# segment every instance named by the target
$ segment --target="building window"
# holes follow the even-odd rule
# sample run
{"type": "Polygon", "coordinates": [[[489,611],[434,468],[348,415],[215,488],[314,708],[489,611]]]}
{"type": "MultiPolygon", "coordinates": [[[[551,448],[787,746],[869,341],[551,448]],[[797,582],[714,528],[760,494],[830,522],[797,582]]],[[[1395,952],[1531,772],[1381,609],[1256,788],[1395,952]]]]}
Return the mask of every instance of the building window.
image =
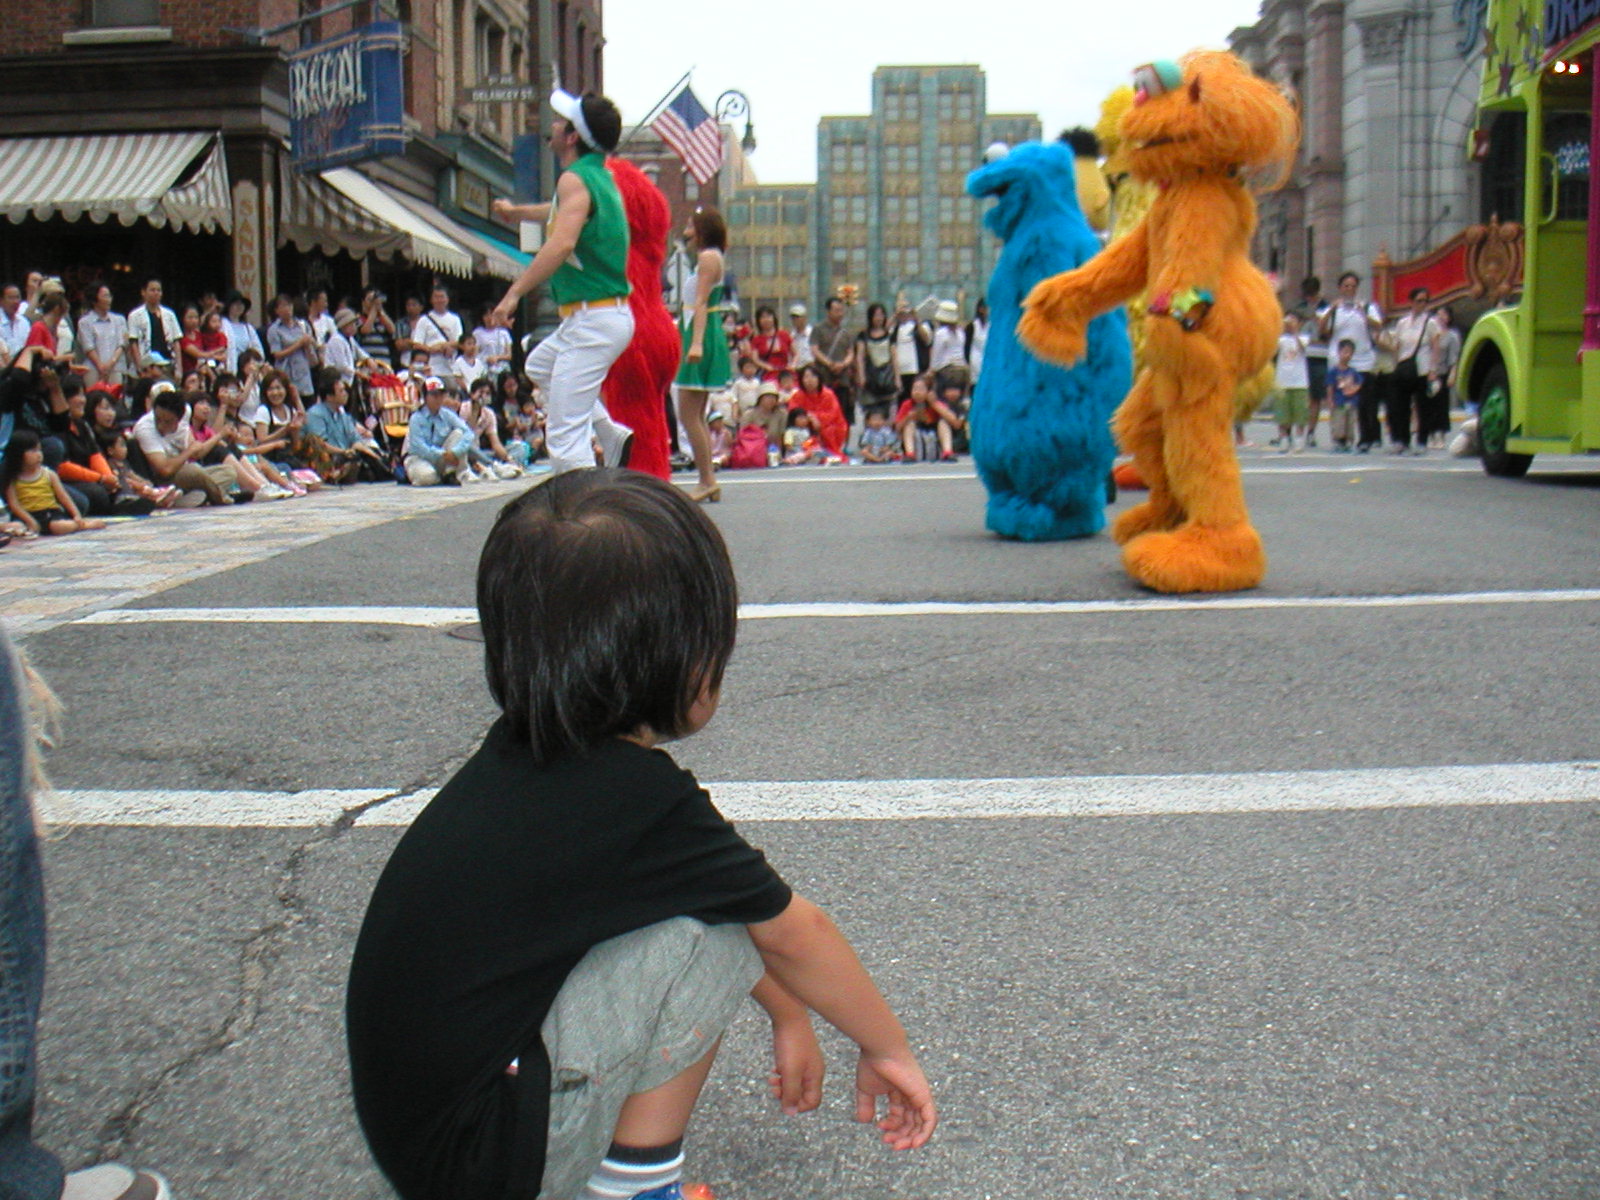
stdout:
{"type": "Polygon", "coordinates": [[[848,221],[848,197],[836,195],[830,198],[830,220],[836,226],[840,226],[848,221]]]}
{"type": "Polygon", "coordinates": [[[941,196],[940,201],[940,222],[949,223],[956,221],[956,198],[951,196],[941,196]]]}
{"type": "Polygon", "coordinates": [[[920,198],[916,196],[906,196],[904,200],[904,222],[911,224],[919,224],[921,220],[920,207],[920,198]]]}
{"type": "Polygon", "coordinates": [[[751,252],[749,247],[736,245],[729,248],[726,252],[726,261],[728,269],[737,276],[749,274],[751,252]]]}
{"type": "Polygon", "coordinates": [[[867,219],[866,204],[866,198],[863,194],[850,197],[850,218],[855,224],[864,225],[867,219]]]}
{"type": "Polygon", "coordinates": [[[952,120],[954,115],[954,98],[950,92],[942,89],[938,95],[937,108],[938,118],[942,121],[952,120]]]}
{"type": "Polygon", "coordinates": [[[948,173],[957,169],[957,148],[953,143],[941,142],[938,147],[937,157],[938,171],[948,173]]]}
{"type": "Polygon", "coordinates": [[[904,120],[911,121],[916,121],[920,119],[920,97],[914,93],[904,96],[902,111],[904,120]]]}
{"type": "Polygon", "coordinates": [[[901,119],[902,106],[900,93],[888,89],[884,95],[883,116],[886,121],[897,121],[901,119]]]}
{"type": "Polygon", "coordinates": [[[971,277],[975,271],[975,257],[973,247],[969,246],[958,247],[956,258],[957,270],[962,277],[971,277]]]}
{"type": "Polygon", "coordinates": [[[974,98],[971,92],[963,90],[955,96],[955,109],[954,116],[955,120],[969,121],[973,119],[974,113],[974,98]]]}
{"type": "Polygon", "coordinates": [[[863,281],[867,272],[867,252],[865,247],[855,247],[849,250],[849,270],[857,281],[863,281]]]}
{"type": "Polygon", "coordinates": [[[906,276],[917,276],[921,270],[920,247],[911,247],[904,250],[904,269],[906,276]]]}
{"type": "Polygon", "coordinates": [[[849,271],[850,256],[848,251],[843,248],[835,248],[831,255],[831,269],[833,277],[838,280],[843,280],[849,271]]]}
{"type": "Polygon", "coordinates": [[[690,202],[697,202],[700,198],[700,186],[691,174],[684,173],[683,180],[685,199],[690,202]]]}
{"type": "Polygon", "coordinates": [[[783,259],[783,275],[790,277],[800,276],[804,271],[804,247],[797,245],[784,246],[782,253],[783,259]]]}
{"type": "Polygon", "coordinates": [[[769,278],[778,274],[778,251],[776,247],[768,246],[756,247],[755,273],[760,276],[769,278]]]}
{"type": "Polygon", "coordinates": [[[851,145],[851,170],[857,173],[864,173],[866,169],[866,147],[864,142],[856,142],[851,145]]]}
{"type": "Polygon", "coordinates": [[[896,248],[886,248],[883,252],[883,265],[885,274],[893,280],[899,279],[903,270],[903,252],[896,248]]]}
{"type": "Polygon", "coordinates": [[[920,156],[920,146],[914,144],[905,146],[903,162],[905,172],[912,174],[918,173],[921,169],[920,156]]]}
{"type": "Polygon", "coordinates": [[[836,173],[845,172],[848,168],[848,147],[842,143],[836,142],[830,146],[829,164],[832,171],[836,173]]]}
{"type": "Polygon", "coordinates": [[[885,174],[895,174],[901,170],[901,149],[899,145],[891,144],[884,146],[882,164],[885,174]]]}
{"type": "Polygon", "coordinates": [[[765,227],[777,224],[777,205],[769,200],[755,203],[754,210],[754,220],[756,225],[765,227]]]}
{"type": "Polygon", "coordinates": [[[150,27],[160,25],[159,0],[88,0],[88,26],[96,28],[150,27]]]}
{"type": "Polygon", "coordinates": [[[750,204],[746,201],[731,201],[726,214],[728,225],[744,225],[749,223],[750,217],[750,204]]]}

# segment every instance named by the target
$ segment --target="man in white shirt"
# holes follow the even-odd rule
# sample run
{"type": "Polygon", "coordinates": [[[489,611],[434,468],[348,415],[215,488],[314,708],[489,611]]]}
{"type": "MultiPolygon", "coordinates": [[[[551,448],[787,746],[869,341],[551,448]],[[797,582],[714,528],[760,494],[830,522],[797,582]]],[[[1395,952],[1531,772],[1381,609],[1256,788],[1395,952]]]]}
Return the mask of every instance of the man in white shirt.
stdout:
{"type": "Polygon", "coordinates": [[[1421,456],[1426,452],[1427,432],[1419,427],[1414,447],[1412,445],[1413,415],[1420,420],[1424,414],[1428,387],[1436,375],[1437,346],[1439,330],[1427,308],[1431,297],[1426,287],[1414,287],[1409,294],[1411,309],[1394,323],[1396,367],[1391,377],[1388,410],[1389,428],[1393,453],[1421,456]]]}
{"type": "Polygon", "coordinates": [[[132,312],[127,319],[127,335],[134,348],[131,357],[135,362],[142,361],[147,354],[154,352],[174,362],[178,359],[179,342],[182,336],[180,324],[174,312],[161,304],[163,292],[161,279],[152,277],[146,283],[141,292],[143,304],[132,312]]]}
{"type": "Polygon", "coordinates": [[[201,491],[211,505],[225,505],[233,503],[224,489],[233,481],[232,467],[204,468],[197,462],[222,443],[220,432],[202,443],[191,436],[188,405],[169,383],[152,388],[150,409],[133,425],[133,436],[143,454],[154,482],[175,485],[185,492],[201,491]]]}
{"type": "Polygon", "coordinates": [[[312,290],[307,295],[307,320],[315,336],[318,347],[324,347],[337,330],[335,319],[329,312],[329,303],[326,290],[312,290]]]}
{"type": "Polygon", "coordinates": [[[793,346],[793,370],[797,373],[806,365],[815,360],[811,346],[812,327],[807,318],[808,314],[805,304],[797,304],[790,307],[789,314],[791,325],[790,333],[793,346]]]}
{"type": "Polygon", "coordinates": [[[428,349],[430,374],[442,380],[447,390],[456,391],[460,386],[454,375],[454,361],[463,332],[463,325],[459,316],[449,310],[449,293],[441,283],[435,286],[431,294],[431,309],[418,317],[412,328],[413,345],[428,349]]]}
{"type": "Polygon", "coordinates": [[[1365,453],[1381,442],[1382,434],[1378,416],[1378,391],[1372,372],[1376,356],[1373,339],[1382,329],[1382,310],[1372,302],[1363,304],[1356,299],[1361,277],[1355,272],[1347,271],[1339,277],[1339,300],[1325,310],[1319,320],[1319,331],[1325,344],[1336,348],[1341,340],[1350,340],[1355,348],[1350,365],[1364,376],[1358,411],[1358,452],[1365,453]]]}
{"type": "Polygon", "coordinates": [[[9,365],[26,343],[31,323],[21,311],[22,301],[21,289],[15,284],[6,284],[0,291],[0,367],[9,365]]]}
{"type": "Polygon", "coordinates": [[[120,385],[126,368],[129,342],[126,319],[120,314],[111,311],[112,293],[108,285],[95,286],[91,308],[83,314],[78,323],[78,340],[87,369],[84,382],[90,386],[97,384],[120,385]]]}

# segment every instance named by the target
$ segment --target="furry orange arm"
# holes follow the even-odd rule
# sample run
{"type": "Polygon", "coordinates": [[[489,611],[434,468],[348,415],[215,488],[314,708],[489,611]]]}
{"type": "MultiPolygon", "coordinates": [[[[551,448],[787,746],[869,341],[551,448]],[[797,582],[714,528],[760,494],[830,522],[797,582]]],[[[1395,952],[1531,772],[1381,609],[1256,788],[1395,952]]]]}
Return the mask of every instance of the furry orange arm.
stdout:
{"type": "Polygon", "coordinates": [[[1149,268],[1148,219],[1100,252],[1084,266],[1047,279],[1036,285],[1025,300],[1023,314],[1018,325],[1019,338],[1038,358],[1069,367],[1085,354],[1087,321],[1138,293],[1144,287],[1149,268]]]}

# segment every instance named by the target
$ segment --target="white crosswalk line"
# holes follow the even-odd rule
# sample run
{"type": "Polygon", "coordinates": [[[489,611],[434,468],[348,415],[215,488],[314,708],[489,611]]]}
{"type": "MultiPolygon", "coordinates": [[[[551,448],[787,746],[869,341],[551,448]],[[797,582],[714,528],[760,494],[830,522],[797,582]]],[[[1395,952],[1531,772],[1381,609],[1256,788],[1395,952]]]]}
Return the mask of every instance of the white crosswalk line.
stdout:
{"type": "MultiPolygon", "coordinates": [[[[861,781],[713,782],[706,786],[721,810],[735,821],[1043,818],[1317,812],[1397,808],[1511,805],[1600,801],[1600,762],[1567,762],[1250,773],[861,781]]],[[[358,808],[357,827],[406,826],[432,797],[434,787],[396,796],[398,789],[368,788],[272,792],[179,790],[65,791],[44,806],[50,824],[189,828],[236,827],[300,828],[327,825],[358,808]]]]}

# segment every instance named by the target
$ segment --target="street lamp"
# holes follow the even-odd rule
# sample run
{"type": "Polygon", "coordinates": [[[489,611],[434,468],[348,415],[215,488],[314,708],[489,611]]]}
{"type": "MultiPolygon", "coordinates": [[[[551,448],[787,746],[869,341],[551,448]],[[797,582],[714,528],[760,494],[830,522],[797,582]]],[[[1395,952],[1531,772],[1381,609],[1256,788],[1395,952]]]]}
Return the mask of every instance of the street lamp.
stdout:
{"type": "Polygon", "coordinates": [[[720,95],[715,104],[715,113],[717,122],[732,121],[744,116],[745,120],[744,132],[740,143],[745,155],[753,154],[757,144],[752,123],[749,119],[749,101],[747,96],[739,90],[729,89],[720,95]]]}

